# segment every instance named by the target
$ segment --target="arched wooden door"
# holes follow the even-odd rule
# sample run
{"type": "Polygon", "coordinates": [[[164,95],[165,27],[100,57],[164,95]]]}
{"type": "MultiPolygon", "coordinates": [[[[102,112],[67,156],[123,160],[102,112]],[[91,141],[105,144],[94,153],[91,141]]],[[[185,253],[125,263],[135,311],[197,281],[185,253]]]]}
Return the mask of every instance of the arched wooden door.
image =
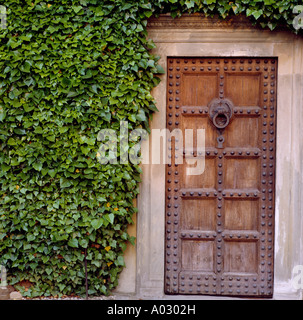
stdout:
{"type": "MultiPolygon", "coordinates": [[[[167,165],[166,176],[165,293],[170,294],[193,294],[272,297],[273,292],[274,222],[276,105],[277,89],[277,59],[273,58],[168,58],[167,105],[167,127],[171,132],[175,129],[205,129],[205,172],[198,176],[186,175],[187,163],[177,165],[175,161],[175,152],[176,142],[172,139],[172,163],[167,165]]],[[[195,143],[193,157],[197,156],[195,143]]]]}

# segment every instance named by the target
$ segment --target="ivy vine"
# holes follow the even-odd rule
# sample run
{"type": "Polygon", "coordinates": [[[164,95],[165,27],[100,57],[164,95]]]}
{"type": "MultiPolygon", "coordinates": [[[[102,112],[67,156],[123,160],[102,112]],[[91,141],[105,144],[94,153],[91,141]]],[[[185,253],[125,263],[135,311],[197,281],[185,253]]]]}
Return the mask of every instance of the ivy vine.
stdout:
{"type": "Polygon", "coordinates": [[[128,121],[129,130],[141,127],[148,130],[152,113],[157,111],[151,91],[160,81],[156,75],[164,71],[157,63],[159,58],[150,53],[154,46],[146,31],[147,19],[153,15],[169,12],[175,17],[187,13],[201,12],[208,16],[218,15],[223,18],[233,15],[244,14],[260,25],[272,29],[282,25],[301,33],[292,26],[295,18],[294,8],[302,1],[248,0],[237,1],[211,0],[43,0],[7,0],[0,3],[6,7],[7,27],[0,31],[0,264],[5,265],[9,273],[9,283],[22,290],[23,295],[31,297],[56,295],[85,294],[85,277],[84,259],[87,263],[88,293],[92,295],[108,294],[117,286],[119,275],[125,265],[123,255],[128,243],[134,244],[135,239],[127,234],[127,228],[137,210],[133,201],[138,194],[141,170],[139,166],[131,164],[101,165],[96,158],[99,146],[97,136],[101,129],[110,128],[119,131],[120,121],[128,121]],[[20,284],[25,279],[33,285],[25,290],[20,284]]]}

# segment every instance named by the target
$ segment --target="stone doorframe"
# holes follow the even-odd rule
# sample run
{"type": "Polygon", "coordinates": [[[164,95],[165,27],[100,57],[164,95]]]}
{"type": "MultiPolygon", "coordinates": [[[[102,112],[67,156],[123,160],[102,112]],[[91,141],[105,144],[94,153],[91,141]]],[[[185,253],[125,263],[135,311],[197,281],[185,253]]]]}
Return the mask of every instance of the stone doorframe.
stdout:
{"type": "MultiPolygon", "coordinates": [[[[158,18],[152,18],[148,25],[148,37],[152,39],[156,45],[155,54],[161,57],[159,63],[166,70],[168,57],[278,57],[278,89],[277,122],[276,198],[274,291],[274,299],[302,299],[302,290],[295,290],[292,284],[292,271],[295,265],[303,265],[303,118],[303,39],[287,31],[266,31],[252,27],[250,22],[243,18],[235,18],[224,21],[217,19],[204,18],[200,15],[186,15],[181,18],[173,19],[167,15],[162,15],[158,18]]],[[[210,299],[210,297],[196,296],[164,296],[164,266],[165,206],[165,165],[150,165],[142,165],[143,170],[140,197],[138,198],[137,237],[136,249],[131,249],[126,256],[127,268],[123,271],[117,292],[133,294],[137,297],[146,298],[189,299],[210,299]]],[[[161,78],[161,83],[152,92],[159,111],[155,114],[151,125],[152,129],[162,129],[166,127],[166,91],[167,75],[163,74],[161,78]]]]}

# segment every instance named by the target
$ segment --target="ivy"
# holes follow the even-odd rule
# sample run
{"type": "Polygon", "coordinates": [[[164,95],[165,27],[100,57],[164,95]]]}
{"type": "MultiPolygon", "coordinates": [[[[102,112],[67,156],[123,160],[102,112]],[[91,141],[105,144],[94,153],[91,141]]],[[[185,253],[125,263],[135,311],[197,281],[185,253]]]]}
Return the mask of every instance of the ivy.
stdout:
{"type": "Polygon", "coordinates": [[[282,0],[278,1],[274,0],[235,0],[231,1],[227,0],[159,0],[153,2],[156,8],[156,13],[167,12],[171,12],[172,17],[180,16],[184,13],[194,13],[198,12],[202,13],[206,16],[214,17],[216,15],[224,19],[230,16],[242,14],[250,18],[253,24],[257,24],[263,27],[272,30],[278,27],[286,27],[298,33],[302,33],[302,28],[298,29],[294,27],[294,19],[298,14],[297,9],[302,12],[302,0],[282,0]]]}
{"type": "Polygon", "coordinates": [[[294,31],[293,22],[295,18],[294,9],[301,1],[245,0],[240,1],[208,0],[74,0],[26,0],[10,0],[3,2],[7,10],[7,27],[0,31],[0,264],[5,265],[9,273],[9,282],[22,290],[18,285],[24,280],[30,281],[32,286],[22,294],[29,297],[69,294],[85,295],[85,259],[87,263],[88,294],[108,294],[117,286],[119,275],[125,265],[123,257],[127,243],[134,243],[134,238],[128,235],[127,227],[136,211],[133,200],[138,196],[141,170],[139,166],[131,164],[101,164],[97,161],[98,133],[105,128],[119,130],[121,121],[128,121],[128,129],[143,128],[149,130],[149,121],[153,112],[157,110],[150,92],[159,82],[157,74],[165,72],[157,62],[159,58],[150,53],[154,46],[146,31],[147,19],[153,15],[169,12],[175,17],[185,13],[201,12],[208,16],[218,15],[223,18],[233,15],[244,14],[251,18],[253,22],[272,29],[285,25],[294,31]]]}

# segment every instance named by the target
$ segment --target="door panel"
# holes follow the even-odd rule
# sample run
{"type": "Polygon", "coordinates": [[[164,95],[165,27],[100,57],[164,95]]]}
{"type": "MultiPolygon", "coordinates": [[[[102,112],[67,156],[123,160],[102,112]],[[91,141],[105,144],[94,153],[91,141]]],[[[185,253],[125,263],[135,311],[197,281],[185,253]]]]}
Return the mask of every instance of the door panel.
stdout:
{"type": "Polygon", "coordinates": [[[260,163],[259,159],[253,158],[226,158],[224,162],[224,175],[225,181],[224,185],[226,189],[258,189],[259,183],[260,178],[258,173],[259,173],[260,163]]]}
{"type": "Polygon", "coordinates": [[[183,133],[183,143],[186,129],[194,129],[192,149],[188,150],[181,145],[179,139],[171,139],[171,162],[166,169],[165,292],[169,294],[195,294],[272,297],[273,291],[274,217],[275,165],[276,103],[277,59],[273,58],[168,58],[167,109],[167,127],[170,131],[181,129],[183,133]],[[194,166],[188,160],[197,158],[197,129],[205,129],[205,171],[200,175],[187,175],[186,169],[194,166]],[[175,150],[183,148],[184,164],[177,164],[175,150]]]}
{"type": "Polygon", "coordinates": [[[182,260],[182,270],[199,271],[212,271],[214,267],[214,242],[206,241],[184,241],[182,244],[182,253],[183,251],[182,260]]]}
{"type": "MultiPolygon", "coordinates": [[[[205,141],[205,146],[210,148],[213,144],[213,140],[217,138],[216,133],[213,129],[207,118],[205,117],[193,116],[189,115],[187,116],[183,116],[182,119],[182,123],[180,126],[183,132],[187,129],[193,129],[191,128],[200,129],[204,129],[206,130],[205,141]]],[[[196,143],[197,139],[196,135],[196,131],[194,131],[193,134],[194,147],[196,147],[196,143]]],[[[190,108],[194,111],[196,109],[190,108]]],[[[199,112],[198,109],[197,112],[199,112]]]]}
{"type": "Polygon", "coordinates": [[[192,73],[184,74],[183,84],[182,84],[184,92],[184,105],[189,106],[200,106],[207,105],[209,101],[218,96],[218,85],[217,87],[218,80],[218,76],[216,73],[212,74],[192,73]]]}
{"type": "Polygon", "coordinates": [[[225,228],[231,230],[253,230],[257,231],[258,225],[258,219],[259,201],[257,200],[237,199],[225,199],[225,211],[224,220],[225,228]]]}
{"type": "Polygon", "coordinates": [[[192,165],[186,162],[183,164],[184,168],[182,171],[182,177],[181,186],[185,188],[195,189],[200,188],[208,188],[215,189],[216,187],[216,180],[217,172],[216,159],[214,158],[209,158],[205,159],[205,168],[204,172],[200,175],[187,175],[186,173],[186,169],[189,168],[195,167],[195,165],[192,165]]]}
{"type": "Polygon", "coordinates": [[[237,121],[233,121],[230,126],[226,128],[225,133],[226,139],[226,148],[257,148],[260,142],[259,143],[260,117],[245,117],[237,117],[237,121]],[[246,134],[239,134],[240,131],[246,134]]]}
{"type": "Polygon", "coordinates": [[[208,231],[215,230],[216,224],[216,213],[215,209],[216,207],[216,203],[215,199],[195,200],[189,199],[182,202],[182,206],[181,225],[182,230],[206,230],[208,231]]]}
{"type": "Polygon", "coordinates": [[[239,273],[258,274],[258,250],[256,241],[252,242],[236,241],[225,241],[224,252],[224,269],[225,273],[239,273]]]}
{"type": "Polygon", "coordinates": [[[225,85],[226,91],[225,89],[226,94],[233,102],[235,106],[259,106],[260,102],[261,76],[260,73],[240,73],[234,72],[236,73],[225,73],[225,85]]]}

